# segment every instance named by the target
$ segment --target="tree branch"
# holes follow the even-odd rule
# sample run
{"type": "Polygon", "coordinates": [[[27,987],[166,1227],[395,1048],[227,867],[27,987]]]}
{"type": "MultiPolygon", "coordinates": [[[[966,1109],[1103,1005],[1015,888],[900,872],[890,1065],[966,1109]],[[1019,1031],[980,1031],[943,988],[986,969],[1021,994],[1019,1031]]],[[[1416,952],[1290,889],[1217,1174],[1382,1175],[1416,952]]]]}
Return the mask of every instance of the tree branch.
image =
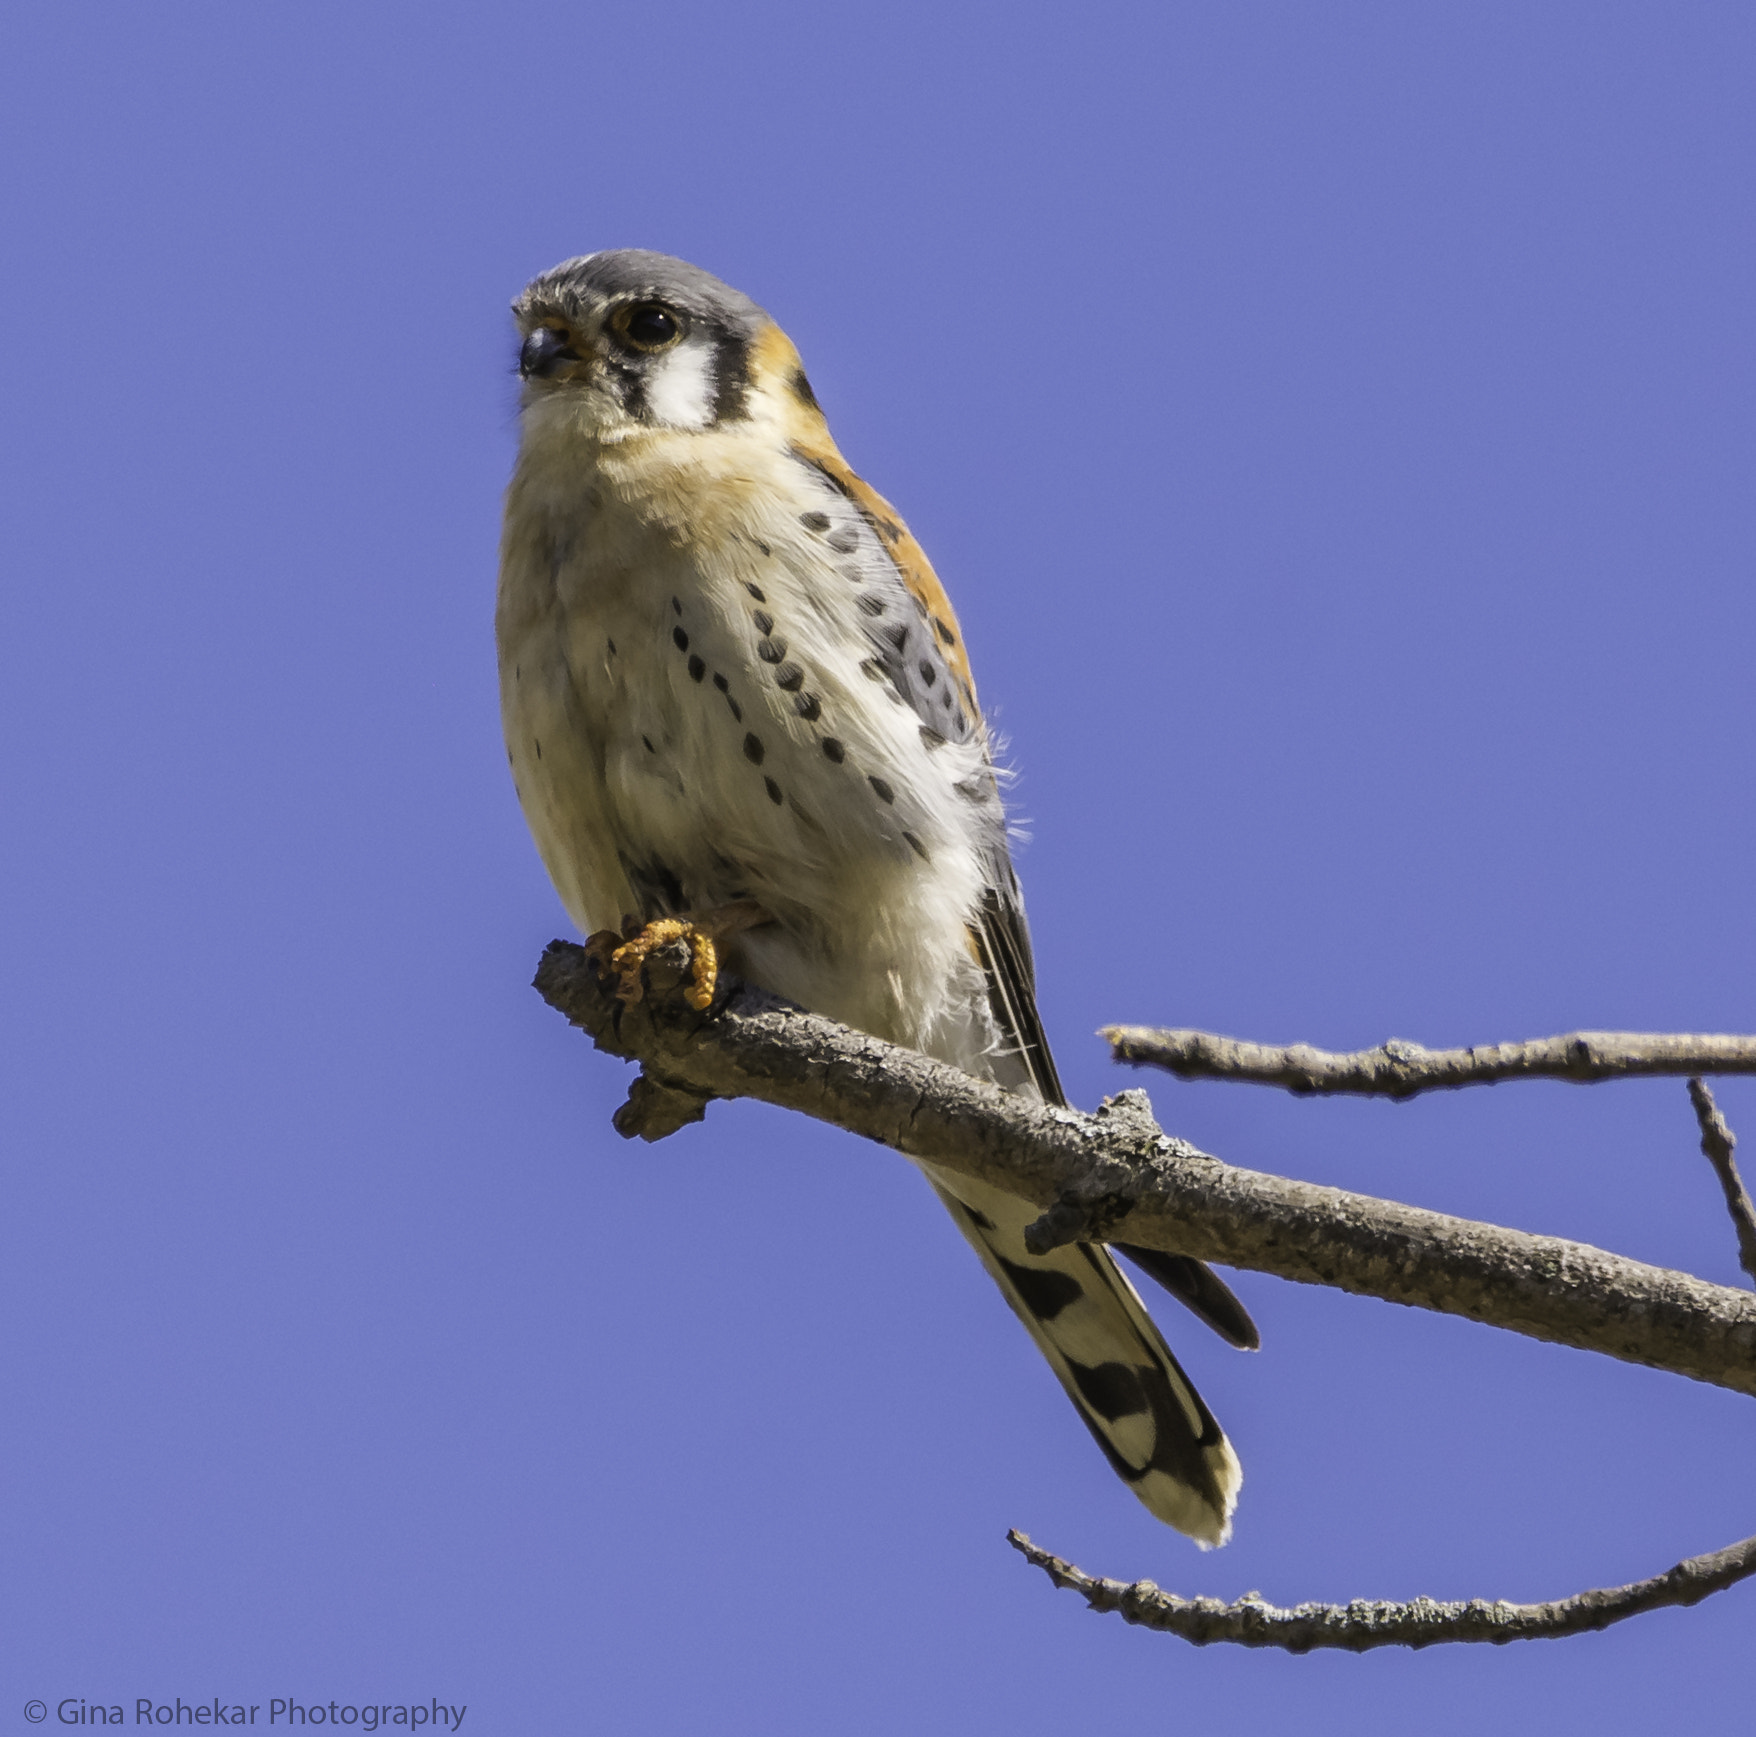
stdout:
{"type": "Polygon", "coordinates": [[[1348,1053],[1328,1052],[1304,1044],[1276,1047],[1192,1030],[1113,1025],[1101,1031],[1119,1062],[1160,1067],[1184,1079],[1236,1080],[1281,1087],[1299,1095],[1347,1094],[1408,1099],[1427,1091],[1493,1083],[1508,1079],[1553,1078],[1582,1084],[1627,1077],[1756,1073],[1756,1036],[1579,1032],[1521,1043],[1441,1050],[1393,1039],[1374,1049],[1348,1053]]]}
{"type": "Polygon", "coordinates": [[[1688,1088],[1701,1133],[1701,1150],[1711,1163],[1721,1186],[1739,1243],[1740,1266],[1756,1281],[1756,1208],[1738,1172],[1734,1156],[1736,1140],[1704,1081],[1699,1078],[1690,1078],[1688,1088]]]}
{"type": "MultiPolygon", "coordinates": [[[[1756,1394],[1756,1297],[1570,1243],[1233,1168],[1159,1131],[1144,1092],[1122,1092],[1091,1116],[1012,1095],[928,1058],[857,1033],[724,977],[708,1010],[694,1011],[682,996],[692,980],[690,948],[681,942],[651,952],[642,970],[643,998],[628,1007],[599,976],[585,948],[556,941],[540,961],[535,987],[603,1050],[643,1066],[613,1125],[625,1136],[656,1140],[701,1117],[712,1098],[746,1096],[805,1113],[1030,1200],[1043,1210],[1026,1239],[1041,1250],[1078,1239],[1113,1239],[1458,1315],[1756,1394]]],[[[1278,1609],[1251,1593],[1233,1604],[1168,1595],[1152,1583],[1096,1579],[1011,1532],[1010,1541],[1059,1585],[1079,1590],[1093,1607],[1191,1640],[1304,1650],[1560,1636],[1598,1628],[1651,1608],[1691,1604],[1756,1572],[1756,1538],[1682,1563],[1652,1580],[1541,1605],[1372,1601],[1278,1609]]],[[[1756,1220],[1731,1164],[1732,1139],[1704,1086],[1691,1085],[1707,1151],[1727,1190],[1742,1235],[1756,1220]]]]}
{"type": "Polygon", "coordinates": [[[1660,1608],[1691,1605],[1756,1573],[1756,1537],[1683,1561],[1656,1577],[1613,1589],[1595,1589],[1543,1604],[1516,1604],[1500,1601],[1441,1602],[1423,1598],[1402,1602],[1356,1600],[1347,1605],[1305,1603],[1290,1609],[1275,1607],[1253,1592],[1228,1605],[1212,1598],[1184,1598],[1164,1591],[1149,1579],[1128,1583],[1090,1576],[1013,1529],[1007,1540],[1059,1587],[1079,1592],[1094,1611],[1119,1613],[1128,1623],[1177,1635],[1197,1645],[1224,1642],[1303,1653],[1320,1647],[1360,1652],[1391,1645],[1418,1648],[1444,1642],[1506,1642],[1519,1639],[1556,1638],[1598,1630],[1635,1615],[1660,1608]]]}
{"type": "Polygon", "coordinates": [[[859,1034],[726,978],[707,1013],[692,1012],[673,991],[687,971],[687,949],[655,952],[648,963],[650,991],[638,1005],[625,1008],[598,978],[580,947],[555,942],[538,968],[537,988],[606,1052],[643,1063],[663,1114],[646,1127],[631,1101],[617,1119],[623,1133],[659,1137],[707,1098],[746,1096],[796,1110],[1011,1192],[1045,1211],[1032,1230],[1040,1248],[1082,1238],[1123,1241],[1464,1317],[1756,1395],[1756,1296],[1591,1248],[1226,1165],[1158,1131],[1143,1093],[1125,1092],[1094,1115],[1052,1108],[975,1080],[956,1069],[859,1034]]]}

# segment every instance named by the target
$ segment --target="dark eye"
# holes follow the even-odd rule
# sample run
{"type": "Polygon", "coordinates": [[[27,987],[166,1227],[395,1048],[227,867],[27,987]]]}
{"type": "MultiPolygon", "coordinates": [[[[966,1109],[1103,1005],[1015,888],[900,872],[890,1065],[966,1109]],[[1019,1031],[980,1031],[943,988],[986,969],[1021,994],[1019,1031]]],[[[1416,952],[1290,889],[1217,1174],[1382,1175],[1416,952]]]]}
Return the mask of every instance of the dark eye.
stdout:
{"type": "Polygon", "coordinates": [[[622,334],[637,348],[650,351],[663,348],[679,336],[681,329],[678,319],[669,309],[658,303],[641,303],[629,308],[619,323],[622,334]]]}

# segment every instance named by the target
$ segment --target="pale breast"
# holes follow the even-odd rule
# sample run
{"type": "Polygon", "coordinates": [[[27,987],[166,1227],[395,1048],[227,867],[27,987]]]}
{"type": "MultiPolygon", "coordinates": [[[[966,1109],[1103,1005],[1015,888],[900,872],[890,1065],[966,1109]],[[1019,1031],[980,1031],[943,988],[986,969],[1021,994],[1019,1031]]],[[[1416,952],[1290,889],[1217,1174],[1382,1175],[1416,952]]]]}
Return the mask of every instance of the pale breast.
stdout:
{"type": "Polygon", "coordinates": [[[694,436],[681,461],[663,439],[602,454],[593,488],[571,493],[578,510],[527,515],[541,524],[521,540],[509,531],[499,616],[507,739],[522,800],[555,883],[583,929],[754,898],[777,920],[735,946],[738,964],[773,990],[856,1025],[968,1060],[970,1048],[991,1042],[979,969],[969,955],[965,928],[1004,849],[1004,824],[978,721],[962,702],[928,622],[857,506],[808,462],[729,443],[722,472],[712,470],[712,437],[694,436]]]}

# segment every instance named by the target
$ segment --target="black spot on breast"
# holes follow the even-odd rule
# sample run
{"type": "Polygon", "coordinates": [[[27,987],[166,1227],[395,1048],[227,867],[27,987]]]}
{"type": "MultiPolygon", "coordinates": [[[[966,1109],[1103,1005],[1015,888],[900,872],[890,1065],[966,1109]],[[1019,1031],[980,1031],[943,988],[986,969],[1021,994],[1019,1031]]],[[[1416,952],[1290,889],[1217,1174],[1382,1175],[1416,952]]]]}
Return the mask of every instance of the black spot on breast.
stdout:
{"type": "Polygon", "coordinates": [[[877,527],[881,534],[888,540],[893,542],[899,541],[903,533],[899,525],[888,519],[876,521],[877,527]]]}
{"type": "Polygon", "coordinates": [[[768,557],[772,555],[771,547],[765,542],[756,538],[756,546],[764,557],[768,557]]]}
{"type": "Polygon", "coordinates": [[[809,530],[816,532],[823,532],[829,528],[831,521],[829,515],[820,511],[810,511],[800,515],[800,523],[809,530]]]}
{"type": "Polygon", "coordinates": [[[813,411],[820,411],[820,407],[803,369],[796,369],[790,378],[789,385],[795,397],[813,411]]]}
{"type": "Polygon", "coordinates": [[[818,696],[809,692],[801,692],[795,696],[794,705],[799,716],[808,721],[814,721],[820,717],[822,708],[818,696]]]}
{"type": "Polygon", "coordinates": [[[952,629],[942,620],[935,616],[931,618],[934,629],[942,642],[949,646],[956,644],[956,636],[952,629]]]}
{"type": "Polygon", "coordinates": [[[673,629],[672,639],[680,651],[687,651],[689,646],[689,637],[683,628],[679,625],[673,629]]]}
{"type": "Polygon", "coordinates": [[[753,733],[746,733],[743,743],[743,753],[754,764],[761,765],[765,756],[765,750],[760,738],[753,733]]]}
{"type": "Polygon", "coordinates": [[[752,618],[759,634],[766,635],[771,633],[774,624],[772,616],[765,611],[756,611],[752,618]]]}
{"type": "Polygon", "coordinates": [[[963,1211],[977,1226],[985,1230],[992,1231],[996,1228],[993,1221],[983,1213],[976,1209],[960,1202],[963,1211]]]}
{"type": "Polygon", "coordinates": [[[648,737],[642,735],[642,740],[646,750],[650,753],[656,753],[656,749],[648,737]]]}
{"type": "Polygon", "coordinates": [[[691,654],[687,667],[691,679],[698,683],[703,679],[706,667],[704,661],[696,654],[691,654]]]}
{"type": "Polygon", "coordinates": [[[613,656],[617,654],[617,649],[614,640],[607,638],[606,642],[609,654],[613,656]]]}
{"type": "MultiPolygon", "coordinates": [[[[749,595],[759,603],[766,601],[765,594],[759,586],[750,582],[746,582],[745,587],[749,595]]],[[[764,552],[767,552],[765,547],[764,552]]]]}
{"type": "Polygon", "coordinates": [[[540,761],[542,758],[542,752],[540,739],[533,737],[533,744],[536,758],[540,761]]]}
{"type": "Polygon", "coordinates": [[[860,667],[867,679],[876,682],[883,682],[888,679],[887,674],[881,662],[876,659],[868,659],[863,661],[860,667]]]}
{"type": "Polygon", "coordinates": [[[729,708],[736,721],[742,721],[742,708],[735,698],[728,693],[726,697],[729,708]]]}
{"type": "Polygon", "coordinates": [[[845,758],[845,748],[841,741],[833,737],[825,737],[822,742],[823,753],[834,763],[842,763],[845,758]]]}
{"type": "Polygon", "coordinates": [[[1082,1396],[1095,1413],[1107,1421],[1113,1422],[1123,1417],[1148,1412],[1149,1404],[1137,1372],[1129,1365],[1117,1361],[1089,1367],[1069,1360],[1068,1368],[1082,1396]]]}
{"type": "Polygon", "coordinates": [[[894,791],[888,782],[874,775],[868,775],[868,782],[881,801],[890,804],[894,802],[894,791]]]}
{"type": "Polygon", "coordinates": [[[934,665],[925,659],[921,659],[917,666],[918,670],[923,682],[928,686],[932,686],[936,682],[938,672],[934,665]]]}
{"type": "Polygon", "coordinates": [[[899,623],[886,630],[886,636],[900,654],[905,648],[910,636],[910,629],[907,623],[899,623]]]}
{"type": "Polygon", "coordinates": [[[828,546],[840,554],[852,553],[859,545],[859,536],[857,531],[850,527],[844,527],[837,530],[827,538],[828,546]]]}
{"type": "Polygon", "coordinates": [[[682,612],[680,601],[675,595],[670,599],[674,614],[680,616],[682,612]]]}
{"type": "Polygon", "coordinates": [[[727,678],[722,674],[716,672],[712,678],[714,686],[724,694],[728,691],[729,684],[727,678]]]}
{"type": "Polygon", "coordinates": [[[923,843],[914,833],[905,830],[902,835],[905,840],[923,861],[931,861],[929,854],[923,843]]]}
{"type": "Polygon", "coordinates": [[[786,657],[787,643],[784,638],[765,638],[758,641],[757,648],[758,655],[765,663],[778,664],[786,657]]]}
{"type": "Polygon", "coordinates": [[[996,1254],[996,1259],[1026,1306],[1037,1319],[1046,1322],[1052,1321],[1065,1309],[1083,1296],[1082,1286],[1072,1275],[1049,1268],[1035,1268],[1016,1264],[996,1254]]]}
{"type": "Polygon", "coordinates": [[[946,745],[947,738],[932,727],[923,725],[920,729],[920,737],[923,744],[928,750],[933,750],[946,745]]]}
{"type": "Polygon", "coordinates": [[[767,777],[764,782],[768,796],[776,805],[782,804],[784,799],[782,789],[772,777],[767,777]]]}
{"type": "Polygon", "coordinates": [[[867,593],[860,596],[857,601],[862,611],[874,617],[882,615],[886,607],[886,598],[881,593],[867,593]]]}
{"type": "Polygon", "coordinates": [[[804,671],[799,665],[792,663],[783,663],[775,671],[775,682],[784,691],[794,692],[801,688],[804,678],[804,671]]]}

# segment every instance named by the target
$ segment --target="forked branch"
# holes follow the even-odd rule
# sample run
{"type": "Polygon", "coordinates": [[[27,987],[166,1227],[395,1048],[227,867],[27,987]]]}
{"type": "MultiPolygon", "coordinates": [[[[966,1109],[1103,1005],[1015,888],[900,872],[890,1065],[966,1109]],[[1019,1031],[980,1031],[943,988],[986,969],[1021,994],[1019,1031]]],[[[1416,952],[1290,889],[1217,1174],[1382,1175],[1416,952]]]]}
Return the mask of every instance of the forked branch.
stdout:
{"type": "Polygon", "coordinates": [[[620,1132],[657,1138],[694,1118],[712,1097],[751,1097],[804,1113],[1033,1201],[1045,1214],[1034,1228],[1040,1248],[1078,1239],[1126,1242],[1456,1315],[1756,1395],[1756,1296],[1594,1248],[1231,1166],[1159,1131],[1143,1093],[1125,1092],[1094,1115],[1049,1107],[974,1079],[953,1067],[861,1034],[725,978],[710,1010],[696,1014],[673,990],[689,969],[686,948],[652,955],[646,999],[625,1008],[576,945],[555,942],[544,956],[536,984],[547,1000],[608,1052],[643,1064],[648,1082],[616,1118],[620,1132]]]}
{"type": "MultiPolygon", "coordinates": [[[[1756,1296],[1573,1243],[1236,1168],[1159,1131],[1143,1092],[1124,1092],[1090,1116],[1012,1095],[941,1063],[837,1025],[750,987],[723,979],[711,1007],[697,1013],[679,993],[691,976],[688,948],[657,949],[647,960],[644,998],[625,1006],[579,946],[556,942],[543,955],[537,989],[603,1051],[640,1063],[644,1071],[614,1122],[622,1134],[656,1140],[699,1118],[713,1097],[749,1097],[802,1112],[1033,1202],[1043,1211],[1028,1235],[1041,1250],[1078,1239],[1125,1242],[1452,1314],[1756,1395],[1756,1296]]],[[[1536,1606],[1490,1603],[1271,1607],[1253,1595],[1232,1606],[1091,1577],[1015,1536],[1019,1549],[1099,1608],[1199,1642],[1227,1640],[1294,1651],[1577,1633],[1664,1604],[1689,1604],[1756,1571],[1756,1539],[1681,1564],[1650,1582],[1536,1606]]],[[[1750,1039],[1639,1039],[1640,1044],[1697,1047],[1590,1077],[1674,1070],[1677,1053],[1699,1071],[1703,1044],[1754,1044],[1750,1039]]],[[[1263,1077],[1233,1067],[1225,1077],[1263,1077]]]]}

